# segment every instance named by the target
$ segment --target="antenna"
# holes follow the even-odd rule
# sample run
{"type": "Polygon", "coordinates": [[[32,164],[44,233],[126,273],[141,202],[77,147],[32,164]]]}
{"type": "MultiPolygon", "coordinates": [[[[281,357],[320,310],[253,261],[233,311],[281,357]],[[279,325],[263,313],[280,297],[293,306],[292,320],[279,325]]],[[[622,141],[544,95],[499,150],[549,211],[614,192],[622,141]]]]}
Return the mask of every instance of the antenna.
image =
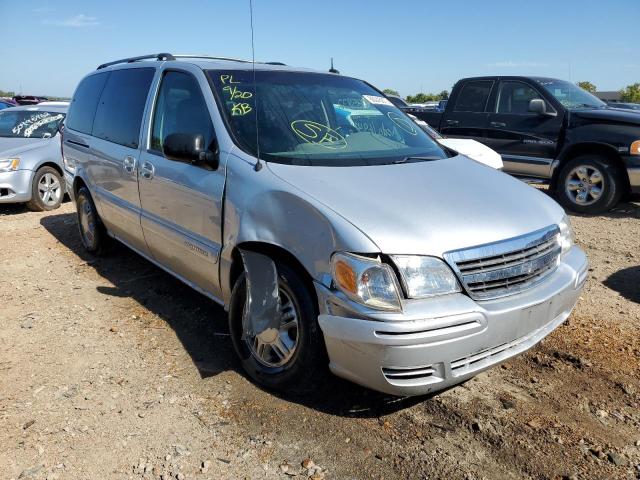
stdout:
{"type": "Polygon", "coordinates": [[[260,160],[259,132],[258,113],[257,90],[255,63],[254,29],[253,24],[253,13],[252,0],[249,0],[250,10],[251,41],[252,57],[253,82],[254,92],[254,106],[255,112],[256,134],[256,150],[257,156],[256,163],[254,167],[254,171],[260,171],[262,167],[260,160]]]}
{"type": "Polygon", "coordinates": [[[331,66],[329,70],[330,73],[339,74],[340,72],[336,69],[334,67],[333,61],[333,57],[331,57],[331,66]]]}

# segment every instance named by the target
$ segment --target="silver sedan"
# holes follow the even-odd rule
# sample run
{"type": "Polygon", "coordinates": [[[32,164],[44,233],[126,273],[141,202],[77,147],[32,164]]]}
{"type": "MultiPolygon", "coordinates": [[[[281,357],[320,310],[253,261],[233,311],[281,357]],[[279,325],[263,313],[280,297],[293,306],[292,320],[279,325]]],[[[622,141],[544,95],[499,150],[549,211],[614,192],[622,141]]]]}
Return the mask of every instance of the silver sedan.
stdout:
{"type": "Polygon", "coordinates": [[[66,191],[65,187],[60,143],[61,139],[58,129],[66,114],[68,106],[57,101],[56,104],[46,104],[31,106],[11,107],[0,112],[0,203],[25,203],[30,210],[38,211],[51,210],[59,207],[66,191]]]}

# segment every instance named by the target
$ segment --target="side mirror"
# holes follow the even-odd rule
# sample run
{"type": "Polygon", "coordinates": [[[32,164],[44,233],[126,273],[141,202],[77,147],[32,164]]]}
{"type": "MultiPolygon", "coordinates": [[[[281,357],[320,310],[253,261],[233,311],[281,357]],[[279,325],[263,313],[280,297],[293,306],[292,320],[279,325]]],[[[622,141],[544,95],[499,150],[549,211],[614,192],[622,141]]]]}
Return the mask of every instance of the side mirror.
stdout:
{"type": "Polygon", "coordinates": [[[204,136],[199,134],[173,133],[165,136],[162,147],[164,155],[167,159],[199,165],[206,165],[216,170],[219,163],[219,154],[217,142],[214,139],[214,150],[207,149],[204,144],[204,136]]]}
{"type": "Polygon", "coordinates": [[[542,99],[537,98],[533,99],[529,102],[528,111],[539,115],[543,115],[556,116],[551,112],[547,112],[546,107],[546,102],[542,99]]]}

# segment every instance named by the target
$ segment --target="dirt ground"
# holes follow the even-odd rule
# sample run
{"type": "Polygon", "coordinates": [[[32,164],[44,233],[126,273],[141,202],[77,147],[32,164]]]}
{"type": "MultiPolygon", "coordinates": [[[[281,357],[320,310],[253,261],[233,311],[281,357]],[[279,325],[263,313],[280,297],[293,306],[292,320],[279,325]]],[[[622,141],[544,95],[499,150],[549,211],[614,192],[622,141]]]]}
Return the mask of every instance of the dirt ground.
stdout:
{"type": "Polygon", "coordinates": [[[568,321],[533,350],[456,388],[429,398],[396,399],[369,391],[328,375],[318,379],[317,390],[305,397],[283,397],[262,390],[243,377],[230,346],[224,310],[122,246],[102,260],[85,255],[80,245],[73,205],[67,201],[59,210],[43,214],[28,212],[19,206],[0,206],[0,479],[182,479],[263,478],[364,479],[421,478],[470,479],[640,478],[640,203],[624,203],[604,217],[571,217],[578,243],[587,251],[591,263],[590,276],[577,307],[568,321]]]}

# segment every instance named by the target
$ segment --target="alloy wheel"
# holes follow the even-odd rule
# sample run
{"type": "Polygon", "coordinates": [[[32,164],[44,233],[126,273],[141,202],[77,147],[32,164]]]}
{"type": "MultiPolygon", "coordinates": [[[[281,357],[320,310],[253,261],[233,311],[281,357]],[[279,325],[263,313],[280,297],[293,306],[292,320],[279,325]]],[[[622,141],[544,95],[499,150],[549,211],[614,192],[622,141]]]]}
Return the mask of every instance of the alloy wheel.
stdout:
{"type": "Polygon", "coordinates": [[[60,201],[62,194],[62,188],[60,180],[56,176],[51,173],[45,173],[40,179],[38,183],[38,191],[41,199],[44,204],[49,207],[57,205],[60,201]]]}
{"type": "Polygon", "coordinates": [[[245,341],[252,355],[258,362],[267,367],[274,368],[282,367],[290,361],[294,354],[298,345],[299,332],[298,328],[299,326],[298,313],[295,305],[291,297],[282,287],[279,291],[281,302],[281,307],[280,312],[281,316],[280,327],[277,329],[268,329],[253,337],[249,337],[245,341]]]}
{"type": "Polygon", "coordinates": [[[589,165],[580,165],[571,170],[567,178],[565,184],[565,190],[569,198],[576,204],[585,206],[593,204],[601,198],[604,186],[604,179],[601,171],[596,167],[589,165]]]}

